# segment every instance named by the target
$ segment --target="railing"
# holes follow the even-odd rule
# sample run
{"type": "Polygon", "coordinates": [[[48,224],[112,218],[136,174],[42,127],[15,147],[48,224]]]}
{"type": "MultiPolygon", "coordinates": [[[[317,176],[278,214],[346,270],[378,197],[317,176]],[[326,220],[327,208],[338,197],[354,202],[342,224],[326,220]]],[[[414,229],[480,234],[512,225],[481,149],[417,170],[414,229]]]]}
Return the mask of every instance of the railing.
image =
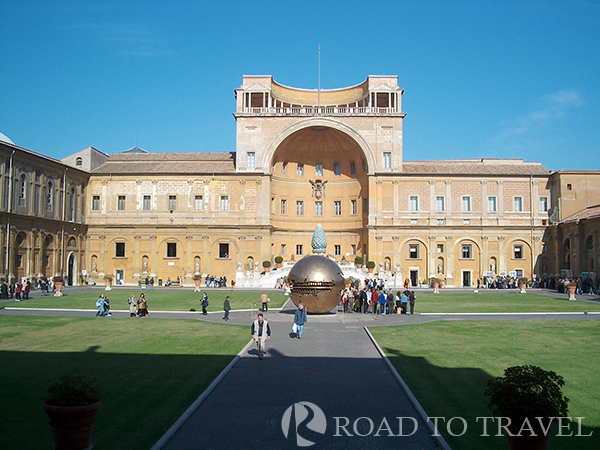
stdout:
{"type": "Polygon", "coordinates": [[[242,113],[246,113],[260,115],[278,115],[301,116],[318,116],[345,115],[396,114],[401,113],[395,108],[353,107],[266,107],[262,108],[244,108],[242,113]]]}

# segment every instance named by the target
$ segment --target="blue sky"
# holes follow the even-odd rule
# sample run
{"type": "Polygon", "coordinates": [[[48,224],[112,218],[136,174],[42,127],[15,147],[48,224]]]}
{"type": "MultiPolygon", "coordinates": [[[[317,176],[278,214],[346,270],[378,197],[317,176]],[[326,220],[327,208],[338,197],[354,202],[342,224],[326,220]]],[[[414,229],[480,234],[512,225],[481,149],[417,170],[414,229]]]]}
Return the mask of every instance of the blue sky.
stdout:
{"type": "Polygon", "coordinates": [[[60,1],[0,0],[0,130],[18,145],[59,159],[92,145],[105,153],[119,152],[137,145],[151,152],[235,151],[234,89],[241,86],[243,74],[269,74],[284,85],[316,89],[318,81],[317,47],[321,45],[321,88],[340,88],[360,83],[370,74],[398,74],[404,97],[404,160],[455,158],[510,157],[542,162],[549,169],[600,169],[600,1],[555,0],[535,1],[260,1],[60,1]]]}

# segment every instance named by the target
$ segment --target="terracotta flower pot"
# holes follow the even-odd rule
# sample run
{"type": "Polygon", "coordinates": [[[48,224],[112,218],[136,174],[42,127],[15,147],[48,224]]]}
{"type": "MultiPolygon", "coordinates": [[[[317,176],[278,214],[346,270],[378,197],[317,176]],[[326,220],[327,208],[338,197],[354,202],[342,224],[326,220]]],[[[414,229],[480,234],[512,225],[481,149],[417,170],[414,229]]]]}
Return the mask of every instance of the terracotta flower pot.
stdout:
{"type": "Polygon", "coordinates": [[[526,291],[527,283],[520,283],[520,293],[526,293],[526,291]]]}
{"type": "Polygon", "coordinates": [[[64,286],[64,281],[55,281],[54,283],[55,291],[54,296],[56,296],[58,297],[63,295],[62,290],[63,284],[64,286]]]}
{"type": "Polygon", "coordinates": [[[568,285],[567,287],[569,295],[569,300],[576,300],[575,295],[577,287],[576,285],[568,285]]]}
{"type": "Polygon", "coordinates": [[[434,293],[439,294],[439,289],[440,283],[438,281],[434,281],[433,283],[434,293]]]}
{"type": "Polygon", "coordinates": [[[529,427],[525,427],[520,436],[518,436],[521,427],[520,424],[514,422],[509,425],[508,429],[514,436],[507,435],[510,450],[546,450],[548,446],[548,441],[550,437],[550,429],[548,426],[548,434],[544,434],[544,433],[536,419],[529,421],[534,432],[534,436],[530,434],[529,427]]]}
{"type": "Polygon", "coordinates": [[[55,406],[44,403],[43,408],[48,417],[55,445],[55,449],[68,450],[78,450],[87,448],[90,444],[91,437],[96,415],[101,405],[101,401],[90,405],[74,407],[55,406]]]}

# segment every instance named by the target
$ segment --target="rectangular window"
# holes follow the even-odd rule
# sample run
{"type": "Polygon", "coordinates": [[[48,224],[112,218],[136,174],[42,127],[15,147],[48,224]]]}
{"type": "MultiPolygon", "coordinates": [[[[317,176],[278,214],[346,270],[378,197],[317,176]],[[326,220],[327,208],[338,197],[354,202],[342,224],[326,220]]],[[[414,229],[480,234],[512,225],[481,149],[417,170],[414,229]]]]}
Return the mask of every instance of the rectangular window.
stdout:
{"type": "Polygon", "coordinates": [[[229,243],[219,243],[219,258],[229,258],[229,243]]]}
{"type": "Polygon", "coordinates": [[[99,211],[100,209],[100,196],[93,196],[92,199],[92,210],[95,211],[99,211]]]}
{"type": "Polygon", "coordinates": [[[444,219],[437,219],[437,225],[444,225],[444,219]]]}
{"type": "Polygon", "coordinates": [[[463,225],[470,225],[470,219],[463,219],[463,225]]]}
{"type": "Polygon", "coordinates": [[[367,198],[363,198],[362,205],[362,210],[363,214],[367,214],[368,212],[368,200],[367,198]]]}
{"type": "Polygon", "coordinates": [[[492,196],[488,197],[488,212],[497,212],[497,199],[495,196],[492,196]]]}
{"type": "Polygon", "coordinates": [[[410,196],[409,203],[409,207],[410,211],[418,211],[419,209],[419,200],[418,196],[410,196]]]}
{"type": "Polygon", "coordinates": [[[197,211],[202,211],[203,209],[203,197],[200,195],[196,195],[194,198],[194,210],[197,211]]]}
{"type": "Polygon", "coordinates": [[[411,225],[418,225],[418,219],[411,219],[411,225]]]}
{"type": "Polygon", "coordinates": [[[304,215],[304,202],[302,201],[296,201],[296,215],[300,216],[304,215]]]}
{"type": "Polygon", "coordinates": [[[436,211],[439,212],[444,212],[445,210],[445,197],[443,196],[437,196],[436,199],[436,211]]]}
{"type": "Polygon", "coordinates": [[[353,160],[351,163],[351,174],[354,175],[357,173],[356,166],[355,162],[353,160]]]}
{"type": "Polygon", "coordinates": [[[255,152],[248,152],[247,155],[247,166],[248,170],[254,170],[256,167],[256,163],[255,152]]]}
{"type": "Polygon", "coordinates": [[[335,163],[334,166],[334,175],[337,176],[341,176],[341,167],[339,163],[335,163]]]}
{"type": "Polygon", "coordinates": [[[280,253],[282,256],[286,255],[286,244],[281,244],[281,249],[280,253]]]}
{"type": "Polygon", "coordinates": [[[514,259],[522,259],[523,257],[523,249],[522,245],[515,245],[514,248],[514,259]]]}
{"type": "Polygon", "coordinates": [[[437,252],[440,253],[444,253],[444,244],[437,244],[437,252]]]}
{"type": "Polygon", "coordinates": [[[548,212],[548,198],[546,197],[540,197],[540,212],[548,212]]]}
{"type": "Polygon", "coordinates": [[[321,201],[315,201],[315,216],[322,216],[323,214],[323,202],[321,201]]]}
{"type": "Polygon", "coordinates": [[[121,211],[125,210],[126,203],[126,196],[118,196],[118,198],[117,209],[121,211]]]}
{"type": "Polygon", "coordinates": [[[353,215],[357,215],[357,200],[353,199],[351,201],[351,214],[353,215]]]}
{"type": "Polygon", "coordinates": [[[463,244],[462,247],[462,259],[471,259],[471,254],[472,248],[471,244],[463,244]]]}
{"type": "Polygon", "coordinates": [[[220,210],[223,211],[229,211],[229,196],[220,196],[220,210]]]}
{"type": "Polygon", "coordinates": [[[355,244],[351,244],[351,253],[352,255],[356,255],[357,248],[355,244]]]}
{"type": "Polygon", "coordinates": [[[281,215],[287,215],[287,201],[286,199],[282,199],[281,202],[281,207],[280,209],[281,215]]]}
{"type": "Polygon", "coordinates": [[[298,256],[302,256],[303,254],[303,246],[301,244],[297,244],[299,245],[296,245],[296,255],[298,256]]]}
{"type": "Polygon", "coordinates": [[[419,257],[419,244],[409,244],[409,259],[418,259],[419,257]]]}
{"type": "Polygon", "coordinates": [[[517,212],[522,212],[523,210],[523,198],[521,197],[514,197],[514,211],[517,212]]]}
{"type": "Polygon", "coordinates": [[[171,211],[175,211],[177,208],[177,197],[174,195],[169,195],[168,198],[168,209],[171,211]]]}
{"type": "Polygon", "coordinates": [[[125,243],[123,242],[117,242],[115,245],[115,257],[125,257],[125,243]]]}
{"type": "Polygon", "coordinates": [[[167,243],[167,256],[168,258],[172,258],[177,257],[177,243],[167,243]]]}
{"type": "Polygon", "coordinates": [[[567,190],[570,191],[572,190],[572,184],[567,184],[567,190]]]}
{"type": "Polygon", "coordinates": [[[297,167],[297,175],[298,177],[302,177],[304,174],[304,165],[301,163],[299,163],[297,167]]]}
{"type": "Polygon", "coordinates": [[[462,211],[465,212],[470,212],[471,210],[471,197],[469,196],[463,196],[462,199],[462,211]]]}
{"type": "Polygon", "coordinates": [[[392,165],[391,152],[385,152],[383,153],[384,163],[384,169],[388,170],[392,168],[392,165]]]}
{"type": "Polygon", "coordinates": [[[342,202],[340,201],[334,201],[334,215],[337,216],[341,216],[342,214],[342,202]]]}
{"type": "Polygon", "coordinates": [[[323,175],[323,164],[316,164],[315,169],[315,176],[318,177],[322,177],[323,175]]]}
{"type": "Polygon", "coordinates": [[[151,196],[149,195],[144,195],[143,198],[143,202],[142,209],[146,211],[149,211],[151,208],[151,196]]]}
{"type": "Polygon", "coordinates": [[[341,254],[341,246],[339,245],[334,245],[334,255],[336,256],[340,256],[341,254]]]}
{"type": "Polygon", "coordinates": [[[287,162],[283,162],[282,165],[281,173],[282,175],[286,175],[287,169],[287,164],[288,164],[287,162]]]}

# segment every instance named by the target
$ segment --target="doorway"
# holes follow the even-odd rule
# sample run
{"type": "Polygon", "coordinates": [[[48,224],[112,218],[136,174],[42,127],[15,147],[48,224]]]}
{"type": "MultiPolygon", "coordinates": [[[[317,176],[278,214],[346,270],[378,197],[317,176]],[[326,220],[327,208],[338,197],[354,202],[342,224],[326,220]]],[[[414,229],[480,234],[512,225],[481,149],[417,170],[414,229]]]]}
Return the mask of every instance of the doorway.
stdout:
{"type": "Polygon", "coordinates": [[[463,287],[471,287],[471,272],[469,271],[463,271],[462,274],[463,283],[463,287]]]}
{"type": "Polygon", "coordinates": [[[75,279],[76,277],[75,257],[74,253],[71,253],[68,258],[67,267],[67,284],[68,286],[72,286],[77,283],[75,279]]]}
{"type": "Polygon", "coordinates": [[[123,284],[124,274],[124,270],[116,270],[116,285],[121,285],[123,284]]]}
{"type": "Polygon", "coordinates": [[[410,278],[411,286],[413,286],[413,287],[418,285],[418,270],[410,270],[410,278]]]}

